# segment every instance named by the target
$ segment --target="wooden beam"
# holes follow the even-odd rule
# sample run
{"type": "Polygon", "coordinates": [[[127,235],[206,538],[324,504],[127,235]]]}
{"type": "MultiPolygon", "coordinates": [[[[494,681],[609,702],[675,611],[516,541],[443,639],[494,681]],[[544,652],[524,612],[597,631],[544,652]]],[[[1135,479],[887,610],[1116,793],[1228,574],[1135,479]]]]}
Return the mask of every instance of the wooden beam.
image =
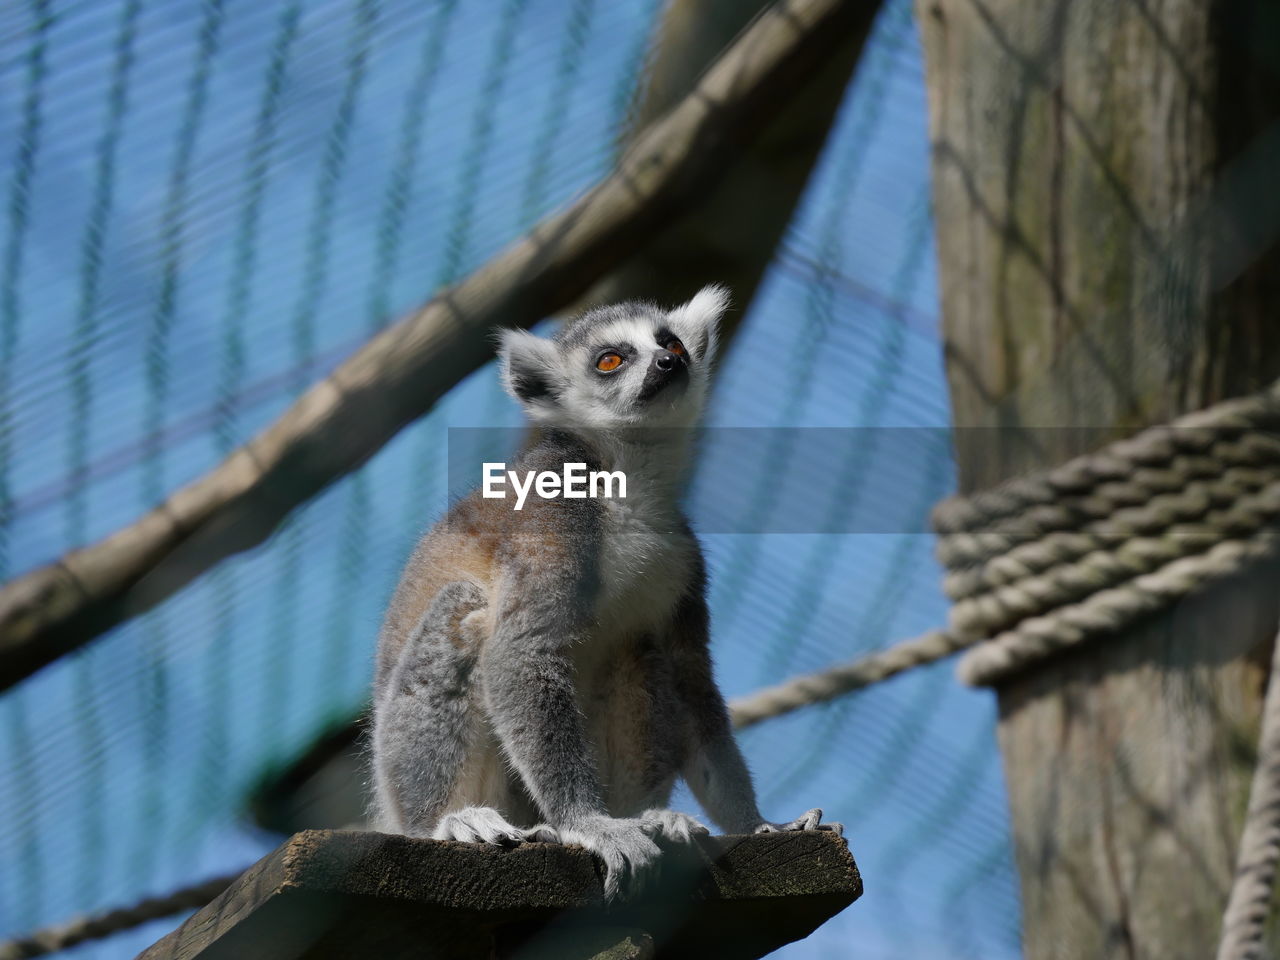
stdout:
{"type": "MultiPolygon", "coordinates": [[[[732,164],[668,226],[657,232],[586,296],[589,303],[609,303],[633,298],[682,303],[711,279],[726,284],[733,293],[735,309],[726,319],[722,336],[729,335],[746,312],[788,226],[831,129],[881,4],[879,0],[859,3],[859,20],[844,30],[837,49],[812,71],[785,111],[780,111],[732,164]]],[[[662,16],[651,62],[634,109],[629,140],[667,112],[693,89],[708,66],[769,5],[767,0],[670,0],[662,16]]]]}
{"type": "Polygon", "coordinates": [[[622,155],[614,171],[590,192],[416,312],[380,334],[297,401],[280,418],[210,472],[125,529],[17,579],[0,589],[0,691],[106,630],[156,604],[229,555],[261,543],[291,510],[367,460],[405,425],[424,413],[450,388],[491,357],[493,326],[527,326],[568,305],[663,226],[674,221],[691,201],[725,173],[770,120],[863,22],[869,0],[778,0],[715,63],[691,93],[653,125],[622,155]]]}
{"type": "MultiPolygon", "coordinates": [[[[1262,3],[1251,0],[1051,0],[918,0],[927,67],[942,308],[961,493],[979,491],[1023,471],[1047,468],[1132,431],[1264,386],[1280,375],[1280,210],[1275,199],[1280,83],[1256,45],[1275,42],[1262,3]]],[[[1200,957],[1213,956],[1254,761],[1263,680],[1280,608],[1280,569],[1273,563],[1231,580],[1139,626],[1037,667],[999,687],[1000,728],[1023,898],[1025,954],[1030,960],[1065,957],[1200,957]]]]}
{"type": "Polygon", "coordinates": [[[862,895],[862,883],[844,840],[819,831],[701,839],[696,845],[675,847],[664,855],[651,888],[616,905],[604,905],[600,864],[582,848],[555,844],[524,844],[513,848],[424,840],[370,832],[326,831],[300,832],[249,870],[223,894],[141,955],[138,960],[295,960],[353,956],[462,960],[513,957],[570,960],[610,956],[755,958],[806,935],[862,895]]]}

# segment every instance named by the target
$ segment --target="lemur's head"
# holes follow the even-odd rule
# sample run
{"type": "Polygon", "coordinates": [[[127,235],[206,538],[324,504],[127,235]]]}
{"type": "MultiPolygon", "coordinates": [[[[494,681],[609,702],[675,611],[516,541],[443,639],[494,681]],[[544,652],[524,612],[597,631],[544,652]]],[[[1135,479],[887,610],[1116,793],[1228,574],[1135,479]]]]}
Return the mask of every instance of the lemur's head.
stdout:
{"type": "Polygon", "coordinates": [[[568,322],[548,340],[519,329],[502,332],[501,365],[503,384],[534,422],[550,425],[602,428],[625,426],[690,426],[699,418],[708,388],[710,369],[716,352],[718,323],[729,303],[728,291],[714,284],[704,288],[687,303],[668,311],[649,303],[631,302],[598,308],[568,322]]]}

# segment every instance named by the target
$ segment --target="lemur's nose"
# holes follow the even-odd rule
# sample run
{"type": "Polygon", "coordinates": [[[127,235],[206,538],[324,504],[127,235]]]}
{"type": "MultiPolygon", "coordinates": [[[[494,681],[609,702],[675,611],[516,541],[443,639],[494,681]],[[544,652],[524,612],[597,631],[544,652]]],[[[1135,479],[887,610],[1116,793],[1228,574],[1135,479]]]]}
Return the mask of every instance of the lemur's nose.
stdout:
{"type": "Polygon", "coordinates": [[[656,353],[654,364],[660,371],[667,372],[674,368],[676,360],[676,356],[671,352],[666,350],[662,350],[656,353]]]}

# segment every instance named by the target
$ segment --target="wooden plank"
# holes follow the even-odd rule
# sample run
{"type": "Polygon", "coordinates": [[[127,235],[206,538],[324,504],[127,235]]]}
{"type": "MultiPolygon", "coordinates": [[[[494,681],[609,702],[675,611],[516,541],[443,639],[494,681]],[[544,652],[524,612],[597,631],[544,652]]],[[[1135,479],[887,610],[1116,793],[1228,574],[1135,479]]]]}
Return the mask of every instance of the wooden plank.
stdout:
{"type": "MultiPolygon", "coordinates": [[[[1275,244],[1275,137],[1265,132],[1280,116],[1280,84],[1250,47],[1263,30],[1253,1],[1169,0],[1160,4],[1077,0],[919,0],[918,11],[926,53],[944,330],[961,492],[982,490],[1020,472],[1049,467],[1140,428],[1267,385],[1280,373],[1280,250],[1275,244]]],[[[1280,569],[1271,564],[1218,586],[1135,628],[1043,665],[1000,686],[1000,732],[1022,888],[1026,957],[1212,957],[1253,764],[1263,679],[1277,620],[1280,569]]]]}
{"type": "Polygon", "coordinates": [[[699,950],[718,957],[757,957],[807,935],[862,894],[861,881],[845,841],[826,832],[806,832],[702,839],[696,846],[674,848],[665,855],[652,887],[621,904],[604,905],[599,863],[582,848],[553,844],[527,844],[512,848],[422,840],[372,832],[323,830],[300,832],[244,874],[225,893],[139,956],[139,960],[282,960],[346,956],[482,958],[515,953],[572,959],[613,951],[618,956],[643,956],[650,940],[660,956],[688,956],[699,950]]]}

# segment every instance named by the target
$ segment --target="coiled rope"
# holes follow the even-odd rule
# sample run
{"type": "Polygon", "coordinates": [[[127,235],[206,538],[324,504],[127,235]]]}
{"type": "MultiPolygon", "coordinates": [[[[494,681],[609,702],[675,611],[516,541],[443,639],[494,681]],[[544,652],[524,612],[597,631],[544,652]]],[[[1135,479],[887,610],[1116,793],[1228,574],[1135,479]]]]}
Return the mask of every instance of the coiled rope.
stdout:
{"type": "Polygon", "coordinates": [[[1018,479],[973,497],[944,500],[933,512],[939,535],[939,556],[949,571],[943,586],[955,601],[947,627],[961,647],[971,647],[958,668],[962,680],[972,684],[994,684],[1050,655],[1104,634],[1112,634],[1210,584],[1278,553],[1280,531],[1280,383],[1258,394],[1222,403],[1143,432],[1044,473],[1018,479]]]}

